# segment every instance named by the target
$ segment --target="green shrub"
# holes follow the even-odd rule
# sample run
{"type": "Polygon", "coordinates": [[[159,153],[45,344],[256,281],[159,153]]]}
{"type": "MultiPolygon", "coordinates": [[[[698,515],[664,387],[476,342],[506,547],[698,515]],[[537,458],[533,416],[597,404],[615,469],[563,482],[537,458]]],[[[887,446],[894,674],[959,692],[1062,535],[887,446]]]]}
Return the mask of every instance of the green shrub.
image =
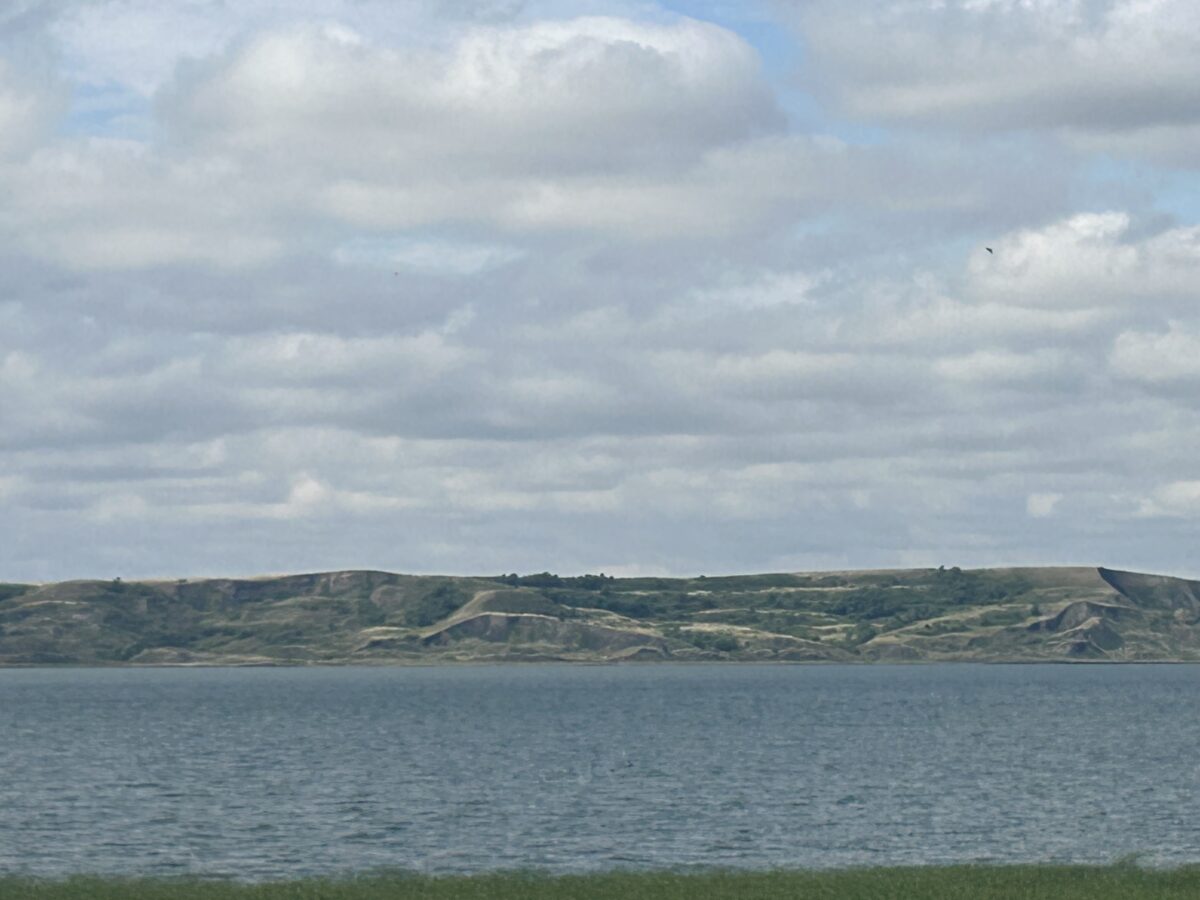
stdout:
{"type": "Polygon", "coordinates": [[[403,624],[409,627],[426,627],[448,616],[464,604],[469,599],[466,593],[448,581],[439,585],[429,592],[407,605],[403,612],[402,618],[403,624]]]}
{"type": "Polygon", "coordinates": [[[735,652],[740,649],[740,643],[732,636],[728,634],[694,630],[680,630],[679,636],[699,649],[727,653],[735,652]]]}
{"type": "Polygon", "coordinates": [[[7,583],[0,583],[0,602],[18,597],[26,593],[32,589],[30,585],[7,583]]]}
{"type": "Polygon", "coordinates": [[[1020,609],[1004,609],[1000,610],[990,610],[978,618],[977,623],[983,626],[1005,626],[1019,623],[1025,619],[1025,615],[1020,609]]]}

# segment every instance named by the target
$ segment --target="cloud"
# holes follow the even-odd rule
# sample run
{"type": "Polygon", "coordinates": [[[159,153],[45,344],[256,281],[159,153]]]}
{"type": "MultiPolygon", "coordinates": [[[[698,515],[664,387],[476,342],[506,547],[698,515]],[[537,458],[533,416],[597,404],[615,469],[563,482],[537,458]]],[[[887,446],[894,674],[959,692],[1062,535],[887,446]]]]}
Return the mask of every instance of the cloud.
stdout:
{"type": "Polygon", "coordinates": [[[726,29],[685,18],[665,25],[610,18],[583,18],[515,26],[475,28],[443,50],[381,47],[344,28],[304,28],[268,33],[187,77],[169,100],[176,138],[204,152],[230,156],[274,179],[304,185],[312,213],[371,229],[411,228],[449,222],[525,230],[573,229],[637,235],[726,234],[765,221],[778,208],[829,195],[820,185],[829,175],[848,183],[843,147],[784,135],[784,119],[764,79],[757,53],[726,29]]]}
{"type": "Polygon", "coordinates": [[[527,177],[685,164],[707,148],[779,128],[782,120],[761,77],[757,54],[735,34],[713,25],[685,19],[671,25],[654,25],[621,19],[585,18],[520,26],[472,29],[445,51],[378,46],[351,30],[336,26],[295,28],[263,35],[187,78],[174,99],[176,127],[196,134],[208,145],[273,154],[286,147],[288,160],[335,164],[344,176],[380,177],[380,167],[421,168],[425,174],[527,177]],[[338,124],[334,129],[313,129],[315,123],[338,124]]]}
{"type": "Polygon", "coordinates": [[[1110,359],[1113,369],[1121,376],[1149,385],[1194,385],[1200,378],[1200,332],[1195,326],[1172,322],[1166,332],[1151,332],[1129,331],[1119,334],[1114,343],[1110,359]]]}
{"type": "Polygon", "coordinates": [[[1126,212],[1081,213],[1040,228],[1024,229],[995,240],[995,255],[976,254],[969,266],[970,287],[975,297],[1024,306],[1071,308],[1122,305],[1138,301],[1158,303],[1168,307],[1194,297],[1196,280],[1200,273],[1200,226],[1173,227],[1148,235],[1135,233],[1131,217],[1126,212]]]}
{"type": "MultiPolygon", "coordinates": [[[[729,28],[632,2],[400,4],[342,0],[153,3],[143,0],[36,3],[0,21],[0,144],[0,447],[0,502],[21,533],[0,547],[6,578],[262,571],[361,565],[416,571],[704,571],[821,566],[1061,562],[1072,557],[1164,569],[1191,526],[1187,495],[1200,423],[1194,395],[1200,326],[1195,304],[1200,237],[1179,196],[1156,195],[1155,179],[1103,188],[1084,141],[1140,141],[1156,129],[1191,129],[1187,115],[1103,131],[1103,109],[1016,139],[1008,99],[973,111],[952,96],[941,119],[878,33],[891,23],[901,44],[936,24],[931,45],[1004,47],[1026,40],[1030,71],[1015,72],[1013,91],[1042,76],[1045,95],[1028,101],[1049,122],[1058,86],[1040,59],[1104,24],[1083,5],[813,6],[804,44],[844,106],[817,107],[786,74],[780,48],[729,28]],[[863,14],[869,27],[821,46],[822,27],[863,14]],[[876,110],[865,89],[895,76],[876,110]],[[845,109],[871,118],[866,129],[839,117],[845,109]],[[1165,198],[1178,219],[1153,211],[1165,198]]],[[[965,65],[953,53],[921,70],[965,65]]]]}
{"type": "Polygon", "coordinates": [[[41,82],[23,73],[0,55],[0,164],[27,155],[44,139],[53,121],[62,111],[62,98],[52,85],[41,82]]]}
{"type": "Polygon", "coordinates": [[[255,207],[261,193],[235,162],[215,158],[165,159],[137,142],[106,139],[90,139],[41,150],[10,176],[11,204],[8,210],[14,239],[22,243],[34,254],[80,269],[119,269],[178,263],[201,263],[233,268],[261,263],[280,254],[280,239],[261,220],[255,207]]]}
{"type": "Polygon", "coordinates": [[[504,245],[443,239],[403,239],[399,240],[360,238],[346,242],[334,249],[332,256],[338,263],[452,276],[472,275],[502,266],[522,258],[525,254],[520,249],[504,245]]]}
{"type": "Polygon", "coordinates": [[[236,5],[214,0],[184,0],[166,5],[149,0],[70,0],[40,5],[54,8],[41,14],[50,20],[49,31],[63,51],[65,72],[75,81],[92,86],[111,85],[150,98],[173,79],[179,66],[210,58],[250,34],[287,26],[301,20],[324,22],[352,21],[358,28],[386,39],[421,33],[428,22],[428,5],[420,3],[393,4],[379,0],[294,0],[285,7],[270,0],[241,0],[236,5]]]}
{"type": "MultiPolygon", "coordinates": [[[[156,98],[166,138],[146,140],[82,138],[47,146],[6,178],[14,196],[5,212],[14,235],[38,254],[81,268],[124,268],[193,263],[238,267],[275,259],[285,239],[333,220],[370,230],[410,229],[450,222],[520,230],[565,228],[646,234],[723,233],[766,218],[779,201],[759,183],[814,154],[807,143],[762,144],[763,136],[780,133],[783,122],[753,49],[731,31],[685,18],[663,25],[615,18],[586,18],[524,25],[473,27],[446,47],[378,46],[344,25],[297,25],[259,34],[213,58],[187,66],[156,98]]],[[[0,91],[0,115],[18,117],[24,108],[0,91]]],[[[118,73],[125,84],[136,85],[136,75],[118,73]]],[[[80,15],[107,7],[81,7],[80,15]]]]}
{"type": "Polygon", "coordinates": [[[472,357],[471,351],[454,345],[441,335],[427,332],[419,335],[345,338],[329,334],[293,333],[273,335],[257,335],[227,340],[211,354],[209,364],[215,373],[224,374],[239,383],[313,383],[333,386],[345,381],[365,382],[381,375],[396,385],[437,378],[468,363],[472,357]]]}
{"type": "Polygon", "coordinates": [[[673,379],[683,391],[702,393],[710,402],[723,400],[732,404],[746,404],[743,410],[752,411],[759,404],[882,404],[896,401],[913,391],[922,378],[919,367],[904,358],[889,358],[880,354],[825,353],[774,349],[763,353],[699,354],[677,351],[660,354],[654,359],[663,377],[673,379]]]}
{"type": "Polygon", "coordinates": [[[1062,499],[1062,495],[1057,493],[1033,493],[1027,496],[1026,507],[1027,514],[1033,518],[1046,518],[1054,515],[1057,507],[1062,499]]]}
{"type": "Polygon", "coordinates": [[[1200,514],[1200,480],[1181,480],[1167,483],[1155,488],[1149,496],[1142,498],[1137,509],[1137,515],[1145,518],[1162,517],[1184,517],[1191,518],[1200,514]]]}
{"type": "Polygon", "coordinates": [[[1143,150],[1194,166],[1200,158],[1185,138],[1200,122],[1200,11],[1186,0],[1094,0],[1019,2],[1012,0],[953,0],[936,3],[915,0],[822,2],[800,6],[795,16],[811,54],[811,70],[843,109],[857,118],[979,133],[1005,130],[1054,132],[1093,147],[1120,151],[1136,140],[1143,150]]]}
{"type": "MultiPolygon", "coordinates": [[[[298,23],[254,3],[232,16],[206,0],[170,12],[132,0],[73,6],[52,28],[79,63],[70,76],[88,90],[151,95],[129,137],[64,137],[42,146],[27,162],[0,175],[13,196],[2,213],[12,238],[43,258],[84,270],[186,265],[237,268],[261,266],[350,230],[335,253],[360,262],[390,243],[393,266],[474,273],[503,262],[482,249],[564,232],[627,240],[727,240],[767,233],[801,217],[875,210],[891,216],[968,217],[1013,206],[1015,192],[1005,177],[981,184],[972,168],[946,154],[855,146],[824,136],[791,132],[755,49],[729,29],[684,17],[647,21],[608,16],[467,27],[448,39],[400,40],[395,21],[377,31],[364,28],[387,12],[373,5],[313,4],[310,15],[343,14],[360,29],[332,20],[298,23]],[[154,72],[127,71],[93,45],[92,16],[116,14],[126,40],[149,39],[171,26],[184,36],[153,55],[126,48],[130,59],[154,72]],[[418,233],[432,227],[449,232],[433,238],[418,233]],[[191,18],[208,24],[189,32],[191,18]]],[[[75,126],[122,130],[111,122],[78,119],[87,102],[110,103],[85,92],[76,98],[75,126]]],[[[1021,192],[1044,203],[1037,173],[1021,170],[1021,192]]]]}

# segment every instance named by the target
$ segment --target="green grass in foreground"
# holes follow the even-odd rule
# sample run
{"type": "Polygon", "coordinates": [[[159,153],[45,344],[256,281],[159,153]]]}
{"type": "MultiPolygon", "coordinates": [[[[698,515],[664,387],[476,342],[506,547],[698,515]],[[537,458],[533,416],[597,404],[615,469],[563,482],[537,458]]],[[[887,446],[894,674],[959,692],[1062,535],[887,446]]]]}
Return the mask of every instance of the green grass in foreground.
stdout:
{"type": "Polygon", "coordinates": [[[871,869],[824,872],[613,873],[560,877],[531,874],[500,874],[466,877],[376,876],[336,880],[306,880],[252,885],[218,881],[128,880],[82,877],[60,880],[0,878],[0,897],[4,900],[386,900],[621,900],[911,900],[1111,900],[1167,900],[1200,898],[1200,866],[1156,872],[1125,865],[1101,866],[968,866],[871,869]]]}

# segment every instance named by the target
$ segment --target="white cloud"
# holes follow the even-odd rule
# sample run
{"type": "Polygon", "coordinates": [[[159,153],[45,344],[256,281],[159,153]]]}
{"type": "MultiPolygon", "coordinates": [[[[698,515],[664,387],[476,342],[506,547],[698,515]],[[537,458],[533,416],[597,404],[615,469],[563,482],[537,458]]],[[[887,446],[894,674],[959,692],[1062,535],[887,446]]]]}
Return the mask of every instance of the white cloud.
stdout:
{"type": "MultiPolygon", "coordinates": [[[[762,142],[784,126],[753,49],[729,30],[685,18],[661,25],[611,17],[472,28],[444,47],[378,45],[340,24],[302,25],[267,31],[189,68],[156,99],[162,118],[151,141],[81,139],[46,147],[25,167],[8,172],[10,231],[35,252],[78,268],[134,268],[166,264],[259,265],[278,256],[285,242],[334,218],[361,228],[390,231],[452,222],[520,230],[573,229],[637,235],[722,234],[758,224],[783,204],[814,195],[812,175],[778,196],[785,171],[838,163],[838,150],[819,150],[808,141],[762,142]]],[[[397,250],[396,264],[477,272],[498,262],[490,253],[416,240],[397,250]]],[[[11,119],[22,111],[0,90],[0,116],[11,119]]]]}
{"type": "Polygon", "coordinates": [[[912,297],[905,297],[905,303],[893,302],[867,307],[859,318],[843,327],[859,346],[921,347],[930,345],[951,348],[1017,344],[1025,346],[1049,343],[1057,345],[1070,344],[1104,329],[1111,316],[1108,311],[1092,309],[1061,309],[1018,306],[1006,302],[980,301],[975,297],[951,296],[952,289],[948,284],[916,285],[912,297]]]}
{"type": "Polygon", "coordinates": [[[757,273],[756,277],[727,276],[720,282],[694,290],[684,302],[670,310],[670,314],[684,317],[717,313],[728,310],[745,311],[772,307],[812,305],[810,292],[822,282],[824,276],[801,272],[788,272],[770,271],[757,273]]]}
{"type": "Polygon", "coordinates": [[[278,255],[282,247],[278,236],[262,222],[256,204],[265,199],[234,161],[218,158],[164,159],[145,146],[132,141],[91,139],[38,151],[23,168],[10,173],[12,235],[34,253],[79,269],[121,269],[173,263],[203,263],[221,267],[237,267],[262,263],[278,255]]]}
{"type": "Polygon", "coordinates": [[[135,521],[144,520],[151,509],[151,505],[138,493],[119,492],[100,496],[86,511],[86,515],[90,518],[106,524],[122,521],[135,521]]]}
{"type": "MultiPolygon", "coordinates": [[[[123,71],[116,61],[74,49],[96,72],[73,76],[96,84],[113,77],[133,91],[155,89],[154,103],[139,140],[87,137],[55,141],[3,177],[13,197],[0,214],[11,236],[39,255],[81,269],[131,269],[169,265],[256,267],[329,240],[330,233],[358,231],[339,242],[338,259],[360,263],[391,244],[396,268],[473,275],[505,263],[511,252],[496,231],[538,236],[571,232],[626,240],[733,239],[785,226],[799,215],[851,209],[881,209],[894,214],[968,214],[1011,201],[1004,177],[984,184],[960,161],[851,145],[826,137],[791,133],[753,47],[729,29],[682,17],[661,21],[593,17],[467,28],[449,38],[400,41],[392,29],[351,28],[332,19],[300,23],[257,12],[221,17],[219,5],[195,0],[174,19],[139,0],[81,6],[59,23],[72,34],[89,35],[88,16],[111,11],[132,17],[124,28],[150,39],[172,21],[184,31],[191,15],[213,23],[165,53],[173,59],[215,53],[164,74],[164,62],[129,51],[154,72],[123,71]],[[468,228],[476,237],[455,240],[419,234],[428,227],[468,228]]],[[[345,7],[346,17],[364,27],[384,12],[345,7]]]]}
{"type": "Polygon", "coordinates": [[[1200,123],[1200,12],[1190,0],[1039,0],[1033,2],[961,0],[934,3],[905,0],[877,3],[864,0],[823,0],[794,8],[796,19],[812,51],[813,70],[847,111],[858,117],[972,131],[1046,130],[1095,147],[1122,150],[1134,136],[1144,150],[1200,164],[1200,155],[1186,144],[1187,131],[1200,123]]]}
{"type": "Polygon", "coordinates": [[[819,352],[774,349],[760,353],[700,353],[693,351],[671,351],[652,354],[649,359],[663,378],[670,379],[682,396],[693,395],[701,402],[727,402],[735,405],[740,417],[759,411],[758,404],[786,404],[796,406],[818,404],[877,405],[894,401],[916,390],[928,377],[919,364],[905,358],[840,352],[819,352]]]}
{"type": "Polygon", "coordinates": [[[945,357],[935,364],[936,371],[942,376],[955,381],[980,385],[1017,386],[1029,387],[1031,382],[1043,382],[1060,378],[1070,363],[1061,353],[1053,350],[1044,350],[1031,353],[1018,353],[1005,350],[979,350],[965,355],[945,357]]]}
{"type": "Polygon", "coordinates": [[[1150,495],[1141,500],[1137,510],[1138,515],[1144,517],[1194,517],[1200,514],[1200,480],[1181,480],[1167,483],[1155,488],[1150,495]]]}
{"type": "MultiPolygon", "coordinates": [[[[1085,109],[1049,129],[1072,144],[994,134],[1038,125],[1062,99],[1045,48],[1058,40],[1070,69],[1082,35],[1138,31],[1104,18],[1127,5],[1009,3],[810,6],[813,17],[867,16],[829,46],[804,38],[848,107],[875,118],[860,129],[797,91],[773,42],[765,72],[752,42],[727,29],[636,3],[558,3],[392,4],[370,0],[224,1],[66,0],[45,5],[12,36],[0,12],[0,153],[0,500],[22,534],[0,547],[8,578],[154,569],[165,574],[370,565],[421,571],[577,570],[717,571],[779,566],[1053,562],[1074,558],[1166,560],[1190,535],[1200,349],[1200,235],[1187,215],[1187,195],[1076,153],[1195,128],[1193,121],[1148,107],[1145,125],[1123,126],[1119,110],[1085,109]],[[1028,37],[1008,95],[968,110],[973,79],[921,86],[922,63],[898,69],[883,27],[902,45],[933,22],[932,44],[954,51],[927,72],[957,71],[974,39],[986,67],[1028,37]],[[58,84],[78,89],[54,131],[58,84]],[[1029,103],[1032,124],[1015,125],[1013,96],[1029,103]]],[[[1185,62],[1163,35],[1164,58],[1185,62]]]]}
{"type": "Polygon", "coordinates": [[[1121,376],[1149,384],[1168,384],[1176,382],[1195,383],[1200,377],[1200,331],[1194,325],[1186,326],[1174,321],[1166,332],[1146,332],[1130,331],[1121,333],[1116,338],[1110,358],[1113,369],[1121,376]]]}
{"type": "Polygon", "coordinates": [[[1058,506],[1062,499],[1062,495],[1058,493],[1030,493],[1026,500],[1026,510],[1028,515],[1033,518],[1046,518],[1054,515],[1058,506]]]}
{"type": "Polygon", "coordinates": [[[16,476],[4,476],[0,478],[0,502],[6,502],[15,499],[24,484],[24,479],[16,476]]]}
{"type": "Polygon", "coordinates": [[[235,5],[217,0],[177,0],[169,4],[148,0],[82,0],[68,4],[53,20],[50,30],[63,51],[66,73],[75,81],[89,85],[117,85],[149,98],[172,79],[181,63],[185,65],[213,56],[250,33],[281,27],[300,19],[334,22],[352,20],[356,26],[384,38],[420,34],[428,22],[428,8],[419,2],[398,4],[379,0],[293,0],[284,6],[273,0],[240,0],[235,5]]]}
{"type": "Polygon", "coordinates": [[[207,366],[214,373],[242,383],[273,383],[279,385],[308,382],[331,386],[343,381],[353,385],[375,378],[386,378],[395,388],[435,379],[467,364],[477,354],[453,343],[438,333],[427,332],[419,335],[344,338],[329,334],[293,333],[233,338],[208,360],[207,366]]]}
{"type": "MultiPolygon", "coordinates": [[[[43,139],[53,119],[62,112],[62,100],[49,85],[41,84],[29,77],[23,77],[14,65],[0,56],[0,162],[27,154],[43,139]]],[[[0,205],[0,216],[4,209],[0,205]]]]}
{"type": "Polygon", "coordinates": [[[288,496],[287,507],[301,509],[314,506],[329,501],[332,491],[318,480],[305,474],[294,482],[288,496]]]}
{"type": "Polygon", "coordinates": [[[978,298],[1018,305],[1070,308],[1111,306],[1146,301],[1169,303],[1195,297],[1197,280],[1200,275],[1200,227],[1174,227],[1145,237],[1135,233],[1130,215],[1124,212],[1081,213],[1041,228],[1025,229],[997,238],[993,254],[975,254],[968,271],[970,291],[978,298]]]}
{"type": "Polygon", "coordinates": [[[522,250],[504,245],[442,239],[420,239],[397,240],[358,238],[335,248],[332,256],[337,262],[347,265],[362,265],[385,269],[396,269],[423,273],[456,276],[474,275],[520,259],[526,254],[522,250]]]}
{"type": "Polygon", "coordinates": [[[176,97],[176,123],[216,147],[272,154],[286,146],[288,162],[334,165],[347,180],[358,176],[386,183],[389,169],[405,177],[418,164],[424,177],[533,177],[683,163],[703,150],[781,126],[753,50],[732,32],[688,19],[666,26],[620,19],[586,18],[511,27],[476,28],[445,51],[381,47],[341,27],[294,28],[261,36],[206,71],[191,75],[176,97]]]}

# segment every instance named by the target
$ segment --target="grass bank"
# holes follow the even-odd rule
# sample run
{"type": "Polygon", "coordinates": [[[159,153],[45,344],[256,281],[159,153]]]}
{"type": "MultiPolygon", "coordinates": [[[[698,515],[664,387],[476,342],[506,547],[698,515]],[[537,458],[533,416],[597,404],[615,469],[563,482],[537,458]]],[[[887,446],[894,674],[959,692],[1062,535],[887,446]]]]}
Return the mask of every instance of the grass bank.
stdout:
{"type": "Polygon", "coordinates": [[[132,880],[79,877],[63,880],[0,879],[1,900],[786,900],[1025,900],[1194,900],[1200,896],[1200,866],[1163,871],[1144,870],[1130,865],[1098,866],[1032,866],[966,866],[870,869],[824,872],[613,873],[560,877],[526,874],[498,874],[466,877],[376,876],[339,880],[304,880],[250,885],[216,881],[132,880]]]}

